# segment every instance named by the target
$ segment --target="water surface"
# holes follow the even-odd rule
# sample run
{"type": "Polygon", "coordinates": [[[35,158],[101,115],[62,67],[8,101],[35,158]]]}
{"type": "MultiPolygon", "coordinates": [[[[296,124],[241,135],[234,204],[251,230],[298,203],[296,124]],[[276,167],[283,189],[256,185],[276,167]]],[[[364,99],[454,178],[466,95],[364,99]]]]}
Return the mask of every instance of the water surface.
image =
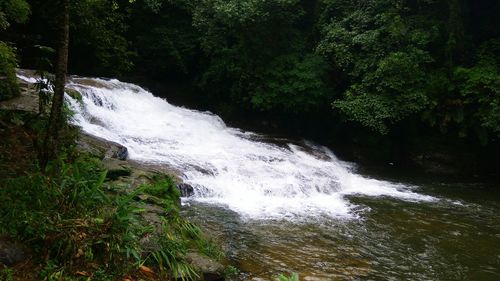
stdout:
{"type": "Polygon", "coordinates": [[[184,209],[185,214],[211,232],[226,246],[229,256],[242,270],[239,280],[250,280],[257,277],[268,281],[281,272],[298,272],[302,280],[500,280],[500,227],[498,186],[489,186],[482,184],[459,184],[425,183],[420,191],[451,200],[442,200],[438,202],[408,202],[390,198],[355,196],[350,197],[351,201],[363,209],[358,218],[345,220],[325,217],[307,222],[246,220],[224,208],[215,208],[210,205],[193,203],[184,209]]]}

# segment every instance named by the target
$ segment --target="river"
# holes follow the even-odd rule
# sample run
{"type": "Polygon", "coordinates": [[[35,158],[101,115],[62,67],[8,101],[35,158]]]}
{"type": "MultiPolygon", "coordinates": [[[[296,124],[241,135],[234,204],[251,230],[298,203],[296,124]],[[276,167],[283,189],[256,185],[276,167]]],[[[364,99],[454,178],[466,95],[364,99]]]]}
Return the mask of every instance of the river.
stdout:
{"type": "Polygon", "coordinates": [[[275,138],[226,126],[222,119],[209,112],[202,112],[172,105],[138,86],[118,81],[73,77],[68,86],[83,93],[83,105],[66,97],[75,112],[73,119],[85,132],[126,145],[131,159],[170,167],[182,171],[184,182],[194,187],[194,196],[183,199],[183,213],[210,233],[222,244],[232,262],[240,269],[238,280],[272,280],[280,273],[297,272],[302,280],[500,280],[500,205],[499,186],[494,184],[462,183],[436,179],[361,174],[356,164],[340,161],[330,149],[310,142],[275,138]]]}

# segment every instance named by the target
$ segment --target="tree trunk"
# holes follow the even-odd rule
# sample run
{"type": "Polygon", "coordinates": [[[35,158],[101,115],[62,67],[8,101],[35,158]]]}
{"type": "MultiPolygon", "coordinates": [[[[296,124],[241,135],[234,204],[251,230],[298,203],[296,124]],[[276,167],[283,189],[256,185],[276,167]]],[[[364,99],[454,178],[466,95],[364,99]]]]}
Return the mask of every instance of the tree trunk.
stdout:
{"type": "Polygon", "coordinates": [[[65,86],[67,73],[68,57],[69,35],[69,16],[70,0],[60,0],[62,10],[61,11],[61,24],[59,34],[58,49],[57,62],[55,76],[54,95],[52,101],[52,105],[49,120],[47,125],[46,134],[41,154],[40,164],[42,168],[46,167],[47,163],[57,155],[59,135],[61,129],[64,121],[62,112],[64,99],[65,86]]]}

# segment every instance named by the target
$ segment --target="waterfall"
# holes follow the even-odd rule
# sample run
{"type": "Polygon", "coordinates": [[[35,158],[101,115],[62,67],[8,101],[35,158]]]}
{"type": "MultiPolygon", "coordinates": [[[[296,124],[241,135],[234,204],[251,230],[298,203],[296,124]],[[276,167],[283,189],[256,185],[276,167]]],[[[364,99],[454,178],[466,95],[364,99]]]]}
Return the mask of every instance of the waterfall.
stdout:
{"type": "Polygon", "coordinates": [[[83,94],[83,106],[67,97],[75,113],[73,122],[81,127],[84,132],[123,144],[128,148],[130,158],[137,161],[164,165],[182,171],[184,182],[194,187],[194,195],[184,201],[188,203],[193,201],[216,205],[231,209],[244,217],[254,219],[292,219],[315,216],[328,216],[340,218],[355,218],[359,211],[356,205],[349,201],[350,196],[384,196],[413,201],[432,201],[433,197],[416,193],[411,186],[373,179],[357,174],[351,164],[339,160],[328,148],[308,142],[280,144],[274,143],[262,135],[226,126],[221,118],[209,112],[203,112],[175,106],[136,85],[110,80],[73,77],[67,86],[83,94]]]}

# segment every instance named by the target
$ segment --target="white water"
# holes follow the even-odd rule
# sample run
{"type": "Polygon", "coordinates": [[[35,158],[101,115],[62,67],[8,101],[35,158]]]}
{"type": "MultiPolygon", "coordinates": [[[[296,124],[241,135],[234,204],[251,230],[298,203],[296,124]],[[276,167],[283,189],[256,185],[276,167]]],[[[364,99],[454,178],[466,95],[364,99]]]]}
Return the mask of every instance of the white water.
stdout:
{"type": "Polygon", "coordinates": [[[112,80],[74,78],[68,86],[83,93],[84,108],[80,107],[75,101],[70,101],[76,113],[74,120],[86,132],[124,145],[129,149],[129,158],[140,161],[167,165],[183,172],[184,181],[195,188],[195,195],[189,199],[227,207],[247,218],[282,218],[291,219],[324,215],[342,218],[356,217],[357,207],[348,201],[347,195],[386,196],[413,201],[431,201],[435,198],[413,192],[411,187],[368,178],[355,173],[350,164],[339,161],[329,149],[306,143],[302,145],[290,144],[282,146],[262,141],[262,137],[256,134],[227,127],[219,117],[208,112],[201,112],[174,106],[135,85],[112,80]]]}

